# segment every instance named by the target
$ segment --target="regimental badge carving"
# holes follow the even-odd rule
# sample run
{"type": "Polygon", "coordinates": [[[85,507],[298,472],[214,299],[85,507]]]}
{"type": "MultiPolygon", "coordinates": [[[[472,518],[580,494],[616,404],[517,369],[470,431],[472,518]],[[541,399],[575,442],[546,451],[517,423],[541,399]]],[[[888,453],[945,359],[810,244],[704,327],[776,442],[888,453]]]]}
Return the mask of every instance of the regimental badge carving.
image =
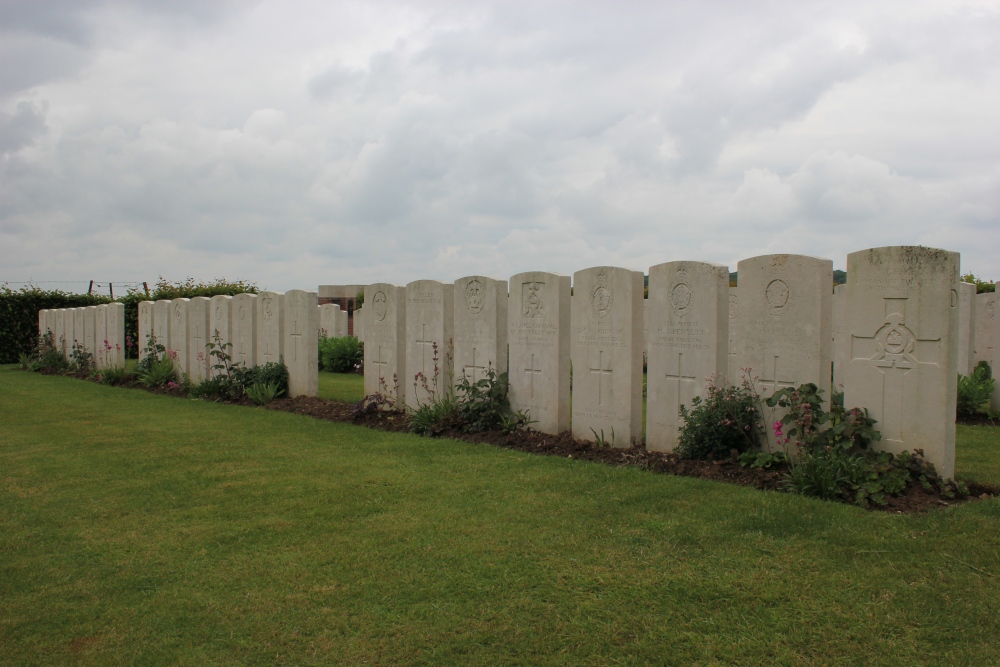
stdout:
{"type": "Polygon", "coordinates": [[[789,300],[790,292],[786,283],[781,278],[775,278],[769,282],[765,290],[765,297],[772,314],[781,314],[785,309],[789,300]]]}
{"type": "Polygon", "coordinates": [[[241,321],[245,321],[246,315],[246,307],[245,305],[241,305],[239,311],[239,318],[241,321]]]}
{"type": "Polygon", "coordinates": [[[602,268],[597,273],[595,286],[592,291],[591,296],[591,304],[594,312],[598,319],[602,319],[609,314],[613,306],[613,295],[608,285],[609,276],[607,269],[602,268]]]}
{"type": "Polygon", "coordinates": [[[687,279],[688,278],[686,270],[682,268],[676,274],[675,279],[670,288],[671,307],[673,314],[677,317],[682,318],[690,312],[692,305],[693,292],[687,279]]]}
{"type": "Polygon", "coordinates": [[[270,324],[274,318],[274,308],[273,303],[274,299],[271,297],[263,297],[262,310],[264,322],[270,324]]]}
{"type": "Polygon", "coordinates": [[[178,303],[175,307],[175,318],[179,325],[180,321],[181,323],[182,317],[182,305],[178,303]]]}
{"type": "Polygon", "coordinates": [[[990,320],[995,319],[995,301],[991,300],[986,303],[985,308],[985,313],[990,320]]]}
{"type": "Polygon", "coordinates": [[[729,297],[729,319],[736,319],[738,316],[738,299],[736,295],[731,294],[729,297]]]}
{"type": "Polygon", "coordinates": [[[373,297],[373,304],[375,316],[378,321],[383,321],[387,314],[387,295],[382,291],[377,291],[373,297]]]}
{"type": "Polygon", "coordinates": [[[916,337],[905,325],[902,314],[892,313],[887,317],[887,321],[878,331],[874,337],[876,353],[871,359],[874,366],[888,368],[912,369],[917,367],[918,361],[913,354],[916,344],[916,337]]]}
{"type": "Polygon", "coordinates": [[[527,318],[534,318],[545,317],[544,303],[541,297],[541,289],[544,283],[540,282],[527,282],[522,284],[522,315],[527,318]]]}
{"type": "Polygon", "coordinates": [[[142,309],[142,313],[144,317],[148,316],[148,306],[144,305],[142,309]]]}
{"type": "Polygon", "coordinates": [[[468,282],[465,288],[465,293],[467,308],[470,313],[474,314],[478,314],[482,311],[485,297],[483,285],[479,280],[473,279],[468,282]]]}

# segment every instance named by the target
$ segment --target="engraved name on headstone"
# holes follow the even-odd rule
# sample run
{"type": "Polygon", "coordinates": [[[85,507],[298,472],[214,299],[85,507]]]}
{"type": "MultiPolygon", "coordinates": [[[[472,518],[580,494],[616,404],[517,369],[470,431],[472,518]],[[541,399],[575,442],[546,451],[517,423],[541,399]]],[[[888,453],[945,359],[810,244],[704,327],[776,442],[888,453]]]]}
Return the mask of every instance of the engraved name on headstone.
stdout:
{"type": "Polygon", "coordinates": [[[454,366],[456,370],[455,385],[463,378],[472,383],[484,379],[489,369],[499,374],[507,371],[507,325],[508,305],[507,282],[483,276],[466,276],[455,281],[454,293],[456,297],[454,312],[454,366]]]}

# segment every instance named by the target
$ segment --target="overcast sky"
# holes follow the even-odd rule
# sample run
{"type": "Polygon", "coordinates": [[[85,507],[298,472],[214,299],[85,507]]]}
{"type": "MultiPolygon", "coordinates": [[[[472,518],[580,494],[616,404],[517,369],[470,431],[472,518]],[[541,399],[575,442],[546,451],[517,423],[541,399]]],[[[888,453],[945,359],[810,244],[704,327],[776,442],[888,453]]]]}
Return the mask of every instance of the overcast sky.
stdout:
{"type": "Polygon", "coordinates": [[[35,281],[43,287],[80,288],[60,281],[138,281],[231,278],[281,290],[331,284],[487,275],[503,278],[527,269],[571,273],[600,263],[639,269],[680,258],[736,265],[739,259],[777,251],[824,256],[843,269],[850,251],[883,245],[927,245],[961,252],[963,270],[1000,279],[1000,2],[894,0],[814,2],[468,2],[269,2],[185,0],[132,2],[0,0],[0,281],[35,281]]]}

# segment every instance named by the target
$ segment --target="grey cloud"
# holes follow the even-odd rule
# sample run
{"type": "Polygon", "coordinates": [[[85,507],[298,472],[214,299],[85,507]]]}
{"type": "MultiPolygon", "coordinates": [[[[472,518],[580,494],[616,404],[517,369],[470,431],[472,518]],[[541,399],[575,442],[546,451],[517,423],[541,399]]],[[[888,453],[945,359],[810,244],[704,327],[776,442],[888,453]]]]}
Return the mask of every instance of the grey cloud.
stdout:
{"type": "Polygon", "coordinates": [[[45,116],[47,109],[47,104],[36,105],[26,101],[20,101],[16,107],[16,111],[12,114],[0,111],[0,154],[16,153],[23,148],[34,144],[37,139],[45,135],[48,131],[45,116]]]}

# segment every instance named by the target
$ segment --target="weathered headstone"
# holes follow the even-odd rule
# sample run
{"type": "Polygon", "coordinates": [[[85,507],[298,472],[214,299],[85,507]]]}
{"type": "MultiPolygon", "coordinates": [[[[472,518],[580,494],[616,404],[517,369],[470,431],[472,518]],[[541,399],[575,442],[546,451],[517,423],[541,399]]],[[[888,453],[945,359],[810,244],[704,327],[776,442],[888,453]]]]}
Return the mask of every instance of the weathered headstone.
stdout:
{"type": "Polygon", "coordinates": [[[454,284],[455,303],[454,314],[454,362],[456,387],[462,378],[473,384],[485,378],[490,369],[499,374],[507,371],[507,325],[508,305],[507,282],[482,276],[468,276],[456,280],[454,284]]]}
{"type": "Polygon", "coordinates": [[[643,272],[614,267],[594,267],[574,273],[571,312],[572,331],[571,356],[573,362],[572,431],[574,438],[592,441],[602,437],[607,444],[625,449],[642,436],[642,330],[644,277],[643,272]]]}
{"type": "MultiPolygon", "coordinates": [[[[172,351],[173,349],[170,337],[173,313],[171,300],[159,300],[154,302],[153,307],[153,321],[152,328],[156,344],[164,347],[167,352],[172,351]]],[[[149,345],[149,341],[142,341],[144,347],[149,345]]]]}
{"type": "Polygon", "coordinates": [[[140,361],[152,352],[147,349],[149,339],[153,334],[154,302],[148,301],[143,301],[138,304],[138,316],[137,337],[136,346],[139,352],[138,357],[140,361]]]}
{"type": "Polygon", "coordinates": [[[340,310],[339,306],[335,304],[323,304],[318,306],[320,313],[320,336],[327,338],[332,338],[336,337],[337,323],[337,314],[340,310]]]}
{"type": "MultiPolygon", "coordinates": [[[[210,315],[208,333],[210,343],[223,346],[221,351],[233,359],[233,350],[231,332],[231,318],[233,297],[228,295],[216,295],[211,298],[209,308],[210,315]]],[[[222,359],[213,356],[210,360],[209,369],[209,377],[213,376],[218,372],[213,367],[218,364],[222,364],[222,359]]]]}
{"type": "Polygon", "coordinates": [[[38,312],[38,331],[39,343],[48,330],[47,321],[48,323],[48,314],[47,309],[40,309],[38,312]]]}
{"type": "Polygon", "coordinates": [[[364,313],[364,308],[358,308],[354,311],[353,318],[353,335],[362,341],[364,341],[366,321],[366,316],[364,313]]]}
{"type": "Polygon", "coordinates": [[[833,388],[843,392],[844,376],[849,359],[851,341],[847,326],[846,303],[846,285],[838,285],[834,287],[832,302],[832,329],[833,363],[833,388]]]}
{"type": "Polygon", "coordinates": [[[847,260],[847,316],[852,345],[845,381],[845,407],[866,407],[883,437],[876,446],[889,451],[923,449],[926,457],[945,478],[954,477],[954,462],[957,358],[959,253],[914,246],[892,246],[865,250],[849,254],[847,260]]]}
{"type": "Polygon", "coordinates": [[[543,433],[558,434],[570,429],[570,313],[571,277],[543,272],[526,272],[511,276],[508,319],[509,367],[509,399],[512,411],[525,411],[534,422],[530,427],[543,433]]]}
{"type": "Polygon", "coordinates": [[[96,365],[97,361],[97,344],[95,338],[96,314],[96,306],[87,306],[83,308],[84,318],[84,349],[90,355],[91,363],[96,365]]]}
{"type": "Polygon", "coordinates": [[[179,374],[190,374],[189,365],[189,354],[190,348],[188,326],[188,306],[191,299],[183,298],[177,298],[170,301],[170,321],[169,337],[174,356],[174,362],[179,374]]]}
{"type": "Polygon", "coordinates": [[[973,306],[977,289],[975,284],[960,282],[958,286],[959,302],[959,325],[958,372],[963,375],[970,375],[974,367],[973,358],[975,325],[974,327],[973,306]]]}
{"type": "Polygon", "coordinates": [[[998,354],[1000,339],[1000,303],[995,292],[976,294],[974,305],[975,312],[974,363],[977,364],[981,361],[985,361],[989,364],[996,382],[991,404],[991,409],[1000,409],[1000,354],[998,354]]]}
{"type": "Polygon", "coordinates": [[[453,285],[431,280],[418,280],[408,284],[405,289],[406,303],[405,312],[406,336],[406,349],[405,353],[407,377],[402,379],[405,386],[406,405],[414,409],[433,400],[438,400],[451,391],[451,384],[453,380],[453,285]]]}
{"type": "Polygon", "coordinates": [[[57,340],[55,339],[56,319],[56,313],[55,309],[46,309],[46,328],[52,335],[53,346],[57,344],[57,340]]]}
{"type": "Polygon", "coordinates": [[[312,291],[298,290],[290,290],[284,294],[281,311],[284,322],[282,328],[283,335],[282,356],[288,369],[289,396],[318,396],[318,347],[319,313],[317,307],[317,293],[312,291]]]}
{"type": "Polygon", "coordinates": [[[653,266],[649,270],[649,333],[648,344],[646,443],[649,450],[671,452],[677,447],[683,421],[679,414],[680,405],[691,407],[694,396],[706,396],[708,383],[725,378],[728,370],[729,272],[727,266],[698,262],[676,261],[653,266]]]}
{"type": "Polygon", "coordinates": [[[736,339],[736,321],[739,317],[739,295],[738,287],[729,287],[728,306],[728,351],[727,376],[728,384],[733,385],[739,385],[743,379],[739,366],[737,355],[738,345],[736,339]]]}
{"type": "MultiPolygon", "coordinates": [[[[85,311],[84,307],[79,307],[74,309],[74,349],[85,349],[86,342],[85,325],[85,311]]],[[[69,354],[73,355],[73,349],[69,354]]]]}
{"type": "Polygon", "coordinates": [[[76,309],[67,309],[65,313],[64,326],[64,334],[65,338],[64,351],[64,356],[68,359],[72,358],[73,345],[75,338],[75,331],[76,309]]]}
{"type": "MultiPolygon", "coordinates": [[[[362,316],[371,320],[363,324],[365,333],[364,344],[364,395],[383,394],[399,406],[403,403],[408,376],[405,366],[406,315],[405,288],[385,283],[376,283],[365,287],[365,301],[367,305],[362,316]]],[[[359,311],[355,311],[355,329],[360,319],[359,311]]]]}
{"type": "MultiPolygon", "coordinates": [[[[739,316],[736,321],[739,368],[751,368],[751,376],[756,378],[760,397],[765,398],[784,387],[797,387],[805,383],[815,383],[827,403],[830,399],[832,355],[832,261],[808,256],[779,254],[760,256],[738,262],[739,296],[739,316]]],[[[777,409],[772,416],[765,416],[768,450],[778,449],[771,423],[780,419],[785,413],[777,409]]]]}
{"type": "Polygon", "coordinates": [[[110,352],[107,331],[107,304],[99,304],[95,310],[95,340],[96,350],[95,362],[96,368],[107,368],[110,364],[110,352]]]}
{"type": "Polygon", "coordinates": [[[283,319],[280,314],[283,306],[284,293],[265,291],[258,294],[257,303],[257,346],[256,357],[258,365],[264,365],[268,363],[276,363],[280,361],[283,335],[283,319]]]}
{"type": "Polygon", "coordinates": [[[207,346],[209,341],[209,323],[210,317],[209,308],[211,300],[207,297],[192,297],[188,304],[188,374],[193,382],[198,383],[208,378],[208,371],[213,361],[207,346]]]}
{"type": "Polygon", "coordinates": [[[345,310],[338,310],[335,317],[336,324],[335,328],[336,338],[344,337],[348,336],[349,322],[349,313],[345,310]]]}
{"type": "Polygon", "coordinates": [[[242,293],[234,296],[231,305],[231,325],[232,354],[233,362],[247,368],[256,366],[257,295],[250,293],[242,293]]]}
{"type": "Polygon", "coordinates": [[[56,348],[61,354],[65,356],[65,319],[66,309],[55,309],[55,328],[53,334],[53,342],[56,348]]]}
{"type": "Polygon", "coordinates": [[[107,332],[108,350],[106,361],[110,366],[121,368],[125,363],[126,343],[124,329],[124,323],[125,307],[123,303],[115,302],[107,305],[106,315],[107,319],[107,332]]]}

